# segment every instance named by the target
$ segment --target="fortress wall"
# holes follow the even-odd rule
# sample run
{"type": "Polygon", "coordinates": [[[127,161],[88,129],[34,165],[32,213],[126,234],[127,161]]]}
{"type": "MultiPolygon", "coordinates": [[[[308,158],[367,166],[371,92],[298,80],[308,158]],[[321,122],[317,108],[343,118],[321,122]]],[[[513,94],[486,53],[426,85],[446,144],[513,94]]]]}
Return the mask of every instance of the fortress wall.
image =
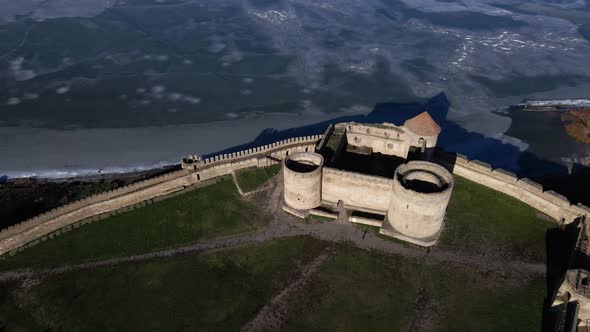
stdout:
{"type": "Polygon", "coordinates": [[[131,194],[127,194],[110,197],[106,194],[105,197],[93,197],[82,206],[78,206],[74,209],[70,209],[66,213],[55,214],[49,218],[50,214],[44,214],[43,219],[33,220],[21,223],[17,225],[7,232],[2,232],[2,239],[0,239],[0,255],[15,249],[34,240],[77,222],[94,216],[106,213],[141,202],[154,197],[171,193],[180,190],[195,183],[189,175],[185,174],[184,176],[176,178],[151,186],[143,187],[131,194]]]}
{"type": "Polygon", "coordinates": [[[426,148],[432,148],[436,147],[438,136],[430,136],[418,135],[406,129],[405,134],[406,140],[410,146],[421,147],[422,145],[420,141],[421,138],[425,140],[426,142],[426,148]]]}
{"type": "Polygon", "coordinates": [[[313,135],[311,136],[297,137],[283,140],[273,143],[254,148],[228,154],[224,154],[205,159],[197,162],[197,169],[201,170],[220,165],[256,157],[262,157],[270,154],[271,156],[285,154],[286,151],[309,148],[307,149],[312,152],[318,140],[322,139],[322,135],[313,135]]]}
{"type": "Polygon", "coordinates": [[[334,124],[330,124],[326,130],[325,131],[322,138],[318,144],[318,151],[322,151],[325,147],[327,143],[328,139],[332,134],[335,128],[334,124]]]}
{"type": "Polygon", "coordinates": [[[331,204],[337,204],[339,200],[344,201],[344,207],[363,210],[374,210],[384,212],[388,211],[391,195],[392,179],[343,171],[328,167],[324,167],[322,179],[322,200],[331,204]]]}
{"type": "Polygon", "coordinates": [[[352,122],[347,125],[347,133],[356,134],[365,134],[377,138],[385,139],[390,138],[404,140],[405,132],[400,127],[394,126],[371,125],[356,123],[352,122]]]}
{"type": "Polygon", "coordinates": [[[280,163],[281,160],[285,159],[288,154],[292,154],[298,152],[314,151],[317,141],[321,139],[322,135],[314,135],[287,139],[259,147],[229,154],[225,154],[204,160],[197,163],[197,167],[198,181],[205,180],[224,175],[230,174],[235,171],[242,169],[253,167],[265,167],[280,163]]]}
{"type": "Polygon", "coordinates": [[[45,238],[49,235],[65,227],[70,227],[83,219],[102,218],[121,209],[126,209],[139,203],[158,197],[171,194],[219,176],[229,174],[234,170],[251,167],[261,167],[280,162],[268,159],[266,155],[277,156],[286,155],[287,151],[308,150],[312,151],[321,135],[308,136],[293,138],[260,147],[213,157],[192,164],[199,166],[197,171],[180,170],[91,196],[51,210],[0,231],[0,255],[17,249],[40,238],[45,238]]]}
{"type": "Polygon", "coordinates": [[[512,184],[516,183],[518,180],[518,178],[515,173],[510,172],[502,169],[496,169],[492,171],[493,176],[506,182],[512,184]]]}
{"type": "Polygon", "coordinates": [[[453,168],[453,173],[462,177],[513,197],[523,202],[544,213],[558,221],[564,219],[565,223],[570,223],[580,216],[586,215],[590,217],[590,209],[582,205],[573,205],[563,196],[553,191],[545,191],[541,185],[529,179],[525,178],[518,179],[516,175],[510,172],[500,169],[493,170],[489,165],[478,161],[471,161],[462,155],[458,155],[453,165],[448,165],[453,168]]]}
{"type": "Polygon", "coordinates": [[[389,155],[394,155],[406,158],[407,156],[410,145],[403,130],[397,127],[391,127],[368,125],[353,123],[347,124],[346,136],[348,144],[354,146],[371,147],[373,151],[389,155]]]}
{"type": "Polygon", "coordinates": [[[450,197],[454,186],[453,177],[447,169],[440,165],[425,161],[411,161],[398,167],[393,180],[393,194],[387,214],[387,218],[380,233],[390,235],[423,246],[429,246],[436,243],[443,225],[444,218],[450,197]],[[417,186],[411,182],[416,179],[433,184],[438,189],[425,192],[420,190],[420,185],[417,186]]]}
{"type": "Polygon", "coordinates": [[[361,133],[352,133],[347,131],[346,134],[348,145],[372,148],[373,152],[383,153],[382,154],[399,156],[403,158],[407,157],[410,146],[408,142],[399,139],[379,137],[361,133]]]}
{"type": "Polygon", "coordinates": [[[25,229],[52,219],[58,216],[72,212],[85,206],[131,193],[147,187],[152,186],[186,176],[189,174],[185,171],[181,170],[174,172],[168,173],[157,177],[141,181],[125,186],[113,189],[99,194],[95,194],[79,200],[43,213],[18,224],[11,226],[0,232],[0,240],[6,237],[20,232],[25,229]]]}
{"type": "Polygon", "coordinates": [[[321,202],[322,168],[324,161],[323,157],[319,154],[314,152],[293,154],[285,160],[283,170],[283,195],[285,203],[290,207],[299,210],[309,210],[320,206],[321,202]],[[311,169],[304,170],[300,168],[303,163],[311,169]],[[312,170],[310,167],[316,167],[312,170]]]}

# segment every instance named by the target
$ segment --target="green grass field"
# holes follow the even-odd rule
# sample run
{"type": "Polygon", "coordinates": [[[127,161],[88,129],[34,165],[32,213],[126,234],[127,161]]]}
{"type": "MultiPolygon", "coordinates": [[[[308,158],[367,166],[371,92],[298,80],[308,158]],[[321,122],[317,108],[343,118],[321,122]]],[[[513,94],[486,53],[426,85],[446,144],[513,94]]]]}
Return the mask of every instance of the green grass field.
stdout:
{"type": "Polygon", "coordinates": [[[433,263],[361,250],[344,244],[338,249],[338,253],[322,267],[290,310],[285,331],[317,330],[326,331],[410,331],[422,326],[423,330],[444,331],[540,331],[541,313],[545,290],[544,278],[524,280],[507,280],[491,273],[484,273],[442,263],[433,263]]]}
{"type": "Polygon", "coordinates": [[[255,190],[271,178],[275,176],[280,170],[281,164],[278,164],[263,168],[250,168],[242,170],[237,173],[237,181],[241,188],[245,192],[249,192],[255,190]]]}
{"type": "MultiPolygon", "coordinates": [[[[306,237],[297,237],[202,254],[195,253],[158,260],[69,273],[44,279],[39,285],[24,288],[9,284],[0,285],[0,331],[78,330],[82,327],[88,330],[237,330],[254,315],[278,288],[292,276],[298,265],[315,257],[328,243],[306,237]]],[[[406,331],[421,328],[438,331],[540,331],[542,305],[545,294],[545,280],[541,278],[508,277],[448,264],[365,251],[346,243],[337,245],[337,254],[326,263],[290,304],[285,330],[375,330],[406,331]]],[[[252,230],[265,224],[269,218],[251,203],[241,199],[231,179],[225,177],[218,183],[72,230],[55,239],[45,241],[12,257],[6,256],[0,260],[0,270],[27,267],[45,267],[145,252],[183,245],[205,239],[252,230]]],[[[448,210],[445,227],[438,247],[472,254],[493,253],[537,261],[544,259],[545,232],[555,224],[539,218],[535,210],[517,200],[456,176],[456,184],[448,210]]],[[[266,180],[248,170],[244,173],[255,188],[266,180]]]]}
{"type": "Polygon", "coordinates": [[[268,222],[268,217],[255,208],[253,204],[241,200],[230,177],[225,177],[218,183],[127,212],[75,229],[56,238],[48,240],[21,252],[12,257],[5,255],[0,260],[0,269],[30,267],[53,266],[90,260],[141,253],[158,249],[182,245],[218,236],[233,234],[252,230],[268,222]]]}
{"type": "MultiPolygon", "coordinates": [[[[266,223],[269,219],[250,203],[241,200],[231,180],[226,176],[217,184],[200,189],[75,229],[55,239],[50,239],[20,253],[13,257],[7,256],[0,258],[0,269],[48,266],[140,253],[189,243],[218,236],[238,233],[254,229],[266,223]]],[[[474,254],[493,252],[542,261],[545,256],[545,231],[556,225],[538,217],[534,209],[513,198],[456,176],[456,183],[446,216],[445,226],[438,246],[454,250],[468,251],[474,254]]],[[[248,169],[238,174],[238,180],[243,188],[253,190],[280,171],[280,164],[267,168],[248,169]]]]}
{"type": "MultiPolygon", "coordinates": [[[[297,266],[312,261],[328,244],[310,237],[293,237],[237,248],[199,254],[195,253],[165,259],[90,270],[71,272],[45,279],[40,284],[27,288],[12,287],[0,293],[0,327],[10,331],[77,330],[132,330],[136,331],[191,330],[235,331],[252,318],[278,289],[294,276],[297,266]]],[[[408,331],[420,327],[436,331],[540,331],[542,301],[545,294],[544,279],[512,279],[489,272],[483,273],[463,267],[366,251],[347,244],[337,245],[336,255],[328,260],[312,278],[310,283],[289,301],[285,330],[350,331],[408,331]]]]}
{"type": "Polygon", "coordinates": [[[443,232],[439,244],[440,246],[455,249],[469,251],[475,254],[493,251],[541,261],[545,259],[545,234],[548,229],[556,227],[554,223],[540,218],[535,209],[516,199],[455,175],[455,187],[448,208],[443,232]]]}
{"type": "MultiPolygon", "coordinates": [[[[546,254],[545,236],[548,229],[555,228],[556,224],[539,217],[536,210],[514,198],[455,175],[455,187],[448,207],[443,231],[436,246],[447,249],[463,251],[474,255],[490,253],[491,250],[498,255],[508,255],[526,260],[544,261],[546,254]]],[[[367,229],[383,239],[406,245],[406,242],[379,234],[379,227],[355,224],[356,228],[367,229]]]]}
{"type": "Polygon", "coordinates": [[[192,331],[197,330],[236,331],[253,316],[296,269],[299,263],[305,264],[322,250],[326,243],[307,237],[296,237],[287,239],[271,241],[246,247],[199,254],[191,254],[136,264],[127,264],[108,268],[73,272],[48,278],[40,284],[29,289],[19,288],[4,296],[4,304],[0,306],[0,329],[10,331],[78,330],[95,331],[192,331]]]}

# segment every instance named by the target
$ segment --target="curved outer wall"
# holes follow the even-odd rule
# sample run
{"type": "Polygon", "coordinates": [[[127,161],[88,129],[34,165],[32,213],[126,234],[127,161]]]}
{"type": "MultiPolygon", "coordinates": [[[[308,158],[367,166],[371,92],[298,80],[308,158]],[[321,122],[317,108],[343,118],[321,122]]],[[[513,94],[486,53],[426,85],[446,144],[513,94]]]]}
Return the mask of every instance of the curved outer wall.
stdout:
{"type": "Polygon", "coordinates": [[[385,234],[400,238],[417,244],[429,246],[435,244],[442,229],[444,218],[453,187],[453,179],[451,174],[441,166],[427,162],[414,162],[398,166],[393,183],[393,192],[386,220],[384,226],[385,234]],[[434,173],[444,180],[448,185],[445,189],[439,192],[431,193],[424,193],[405,188],[401,182],[404,173],[410,170],[425,170],[434,173]]]}
{"type": "Polygon", "coordinates": [[[321,203],[321,192],[322,176],[323,158],[320,154],[304,152],[302,153],[298,153],[288,157],[283,163],[284,195],[285,202],[289,207],[300,210],[306,210],[318,207],[321,203]],[[313,171],[304,173],[295,171],[289,168],[286,164],[287,160],[303,156],[304,155],[310,156],[314,159],[319,157],[320,163],[313,171]]]}

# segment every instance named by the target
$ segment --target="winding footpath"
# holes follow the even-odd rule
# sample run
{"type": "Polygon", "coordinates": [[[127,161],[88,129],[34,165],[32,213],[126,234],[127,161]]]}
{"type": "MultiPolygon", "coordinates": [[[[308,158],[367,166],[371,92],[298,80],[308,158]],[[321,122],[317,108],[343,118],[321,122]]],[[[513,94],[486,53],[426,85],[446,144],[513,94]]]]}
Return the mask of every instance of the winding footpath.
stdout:
{"type": "Polygon", "coordinates": [[[333,223],[312,223],[308,224],[290,220],[274,221],[267,227],[254,232],[232,236],[214,239],[176,248],[162,250],[141,254],[95,261],[73,265],[64,265],[56,268],[27,270],[14,270],[0,272],[0,282],[28,278],[42,278],[47,276],[80,270],[111,266],[127,263],[133,263],[174,256],[183,254],[239,247],[280,238],[307,235],[323,240],[334,242],[353,242],[357,247],[367,250],[375,250],[386,253],[414,258],[425,258],[429,261],[464,265],[482,270],[525,275],[544,275],[546,269],[545,264],[509,260],[495,259],[479,256],[472,256],[462,253],[434,248],[429,252],[425,249],[408,246],[383,239],[370,232],[364,235],[364,230],[348,224],[333,223]]]}
{"type": "Polygon", "coordinates": [[[244,332],[269,331],[278,331],[286,320],[290,303],[295,300],[296,296],[301,292],[309,282],[313,276],[327,260],[335,254],[335,248],[332,246],[327,248],[311,262],[306,265],[299,270],[298,277],[288,283],[271,298],[267,303],[257,314],[254,318],[244,325],[241,331],[244,332]]]}
{"type": "Polygon", "coordinates": [[[306,235],[330,242],[345,242],[354,243],[357,247],[367,250],[375,250],[384,253],[419,259],[427,262],[452,263],[486,271],[493,271],[504,275],[529,276],[541,276],[545,274],[546,268],[545,264],[519,261],[508,258],[471,255],[461,252],[447,250],[435,247],[430,250],[414,246],[406,245],[381,238],[372,232],[368,232],[349,223],[329,222],[319,222],[305,223],[298,219],[284,213],[280,209],[280,196],[281,190],[280,181],[270,181],[256,192],[268,193],[264,200],[268,203],[267,207],[274,217],[268,226],[252,232],[212,239],[181,247],[155,251],[142,254],[112,258],[71,265],[65,265],[53,268],[25,270],[12,270],[0,272],[0,282],[27,279],[42,279],[48,276],[74,271],[119,265],[120,264],[133,263],[191,253],[239,247],[275,239],[306,235]]]}

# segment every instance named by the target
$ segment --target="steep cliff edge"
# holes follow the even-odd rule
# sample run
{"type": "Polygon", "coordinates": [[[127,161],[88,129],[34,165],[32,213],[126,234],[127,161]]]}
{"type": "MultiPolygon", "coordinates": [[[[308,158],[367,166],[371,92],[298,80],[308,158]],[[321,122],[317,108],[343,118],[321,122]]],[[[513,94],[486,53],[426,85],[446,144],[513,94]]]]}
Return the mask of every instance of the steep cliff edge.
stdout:
{"type": "Polygon", "coordinates": [[[560,117],[566,131],[569,135],[578,141],[586,144],[590,144],[590,109],[582,109],[578,110],[573,110],[565,112],[560,117]]]}

